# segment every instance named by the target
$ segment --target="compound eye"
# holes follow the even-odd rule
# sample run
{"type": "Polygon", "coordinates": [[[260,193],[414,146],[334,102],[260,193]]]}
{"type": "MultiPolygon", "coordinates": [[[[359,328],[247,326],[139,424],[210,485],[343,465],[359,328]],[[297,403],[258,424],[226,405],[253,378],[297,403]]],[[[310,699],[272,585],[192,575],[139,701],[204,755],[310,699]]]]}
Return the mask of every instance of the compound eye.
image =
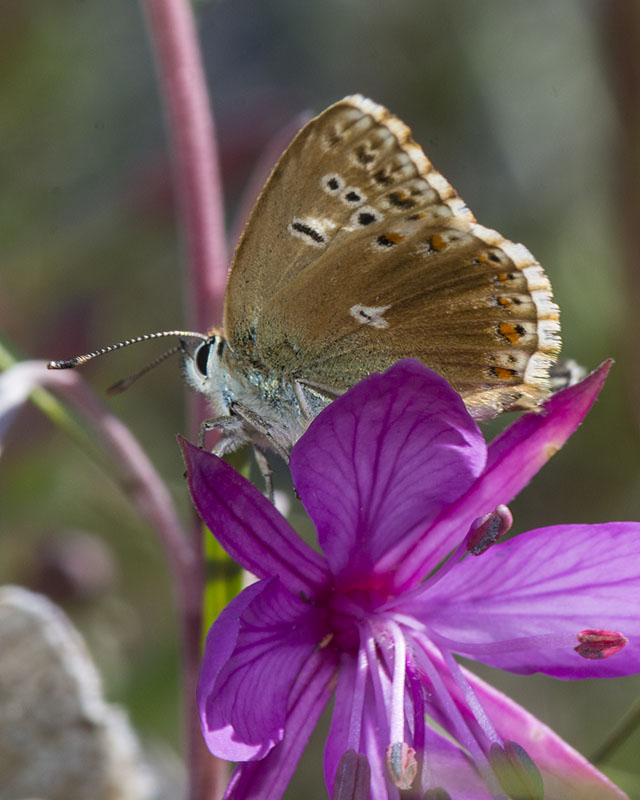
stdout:
{"type": "Polygon", "coordinates": [[[195,352],[194,357],[196,367],[203,377],[207,377],[207,367],[210,351],[214,341],[207,341],[200,345],[199,345],[195,352]]]}

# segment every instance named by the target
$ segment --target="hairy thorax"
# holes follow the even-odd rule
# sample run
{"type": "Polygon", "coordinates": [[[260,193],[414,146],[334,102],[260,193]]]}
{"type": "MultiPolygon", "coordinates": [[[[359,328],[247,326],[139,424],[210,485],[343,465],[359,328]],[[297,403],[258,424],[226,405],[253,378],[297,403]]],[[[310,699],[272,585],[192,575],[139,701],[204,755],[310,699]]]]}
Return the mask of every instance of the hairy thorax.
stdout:
{"type": "Polygon", "coordinates": [[[274,449],[282,454],[287,453],[307,428],[313,418],[330,402],[330,398],[291,375],[275,374],[258,363],[237,358],[221,334],[216,333],[192,355],[186,355],[183,362],[185,377],[189,385],[206,396],[212,409],[212,420],[222,431],[221,440],[214,450],[219,455],[232,451],[246,443],[252,443],[263,449],[274,449]]]}

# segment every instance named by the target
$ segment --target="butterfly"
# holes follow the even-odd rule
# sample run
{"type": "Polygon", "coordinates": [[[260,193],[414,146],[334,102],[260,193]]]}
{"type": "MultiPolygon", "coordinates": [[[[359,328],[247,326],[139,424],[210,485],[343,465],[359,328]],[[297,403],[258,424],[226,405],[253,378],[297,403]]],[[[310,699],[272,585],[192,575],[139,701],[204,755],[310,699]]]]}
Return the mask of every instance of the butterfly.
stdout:
{"type": "MultiPolygon", "coordinates": [[[[534,409],[550,394],[550,371],[560,349],[558,308],[552,300],[549,280],[528,249],[479,224],[457,193],[426,157],[407,126],[385,108],[358,94],[330,106],[301,130],[277,163],[254,207],[233,258],[224,303],[223,326],[206,334],[184,333],[204,339],[192,353],[183,348],[183,371],[188,385],[206,395],[214,414],[203,426],[221,430],[214,452],[221,455],[251,442],[259,452],[270,448],[285,457],[319,411],[365,376],[383,370],[402,358],[416,358],[444,376],[461,395],[475,418],[490,418],[504,411],[534,409]]],[[[75,366],[69,362],[52,362],[51,366],[75,366]]]]}

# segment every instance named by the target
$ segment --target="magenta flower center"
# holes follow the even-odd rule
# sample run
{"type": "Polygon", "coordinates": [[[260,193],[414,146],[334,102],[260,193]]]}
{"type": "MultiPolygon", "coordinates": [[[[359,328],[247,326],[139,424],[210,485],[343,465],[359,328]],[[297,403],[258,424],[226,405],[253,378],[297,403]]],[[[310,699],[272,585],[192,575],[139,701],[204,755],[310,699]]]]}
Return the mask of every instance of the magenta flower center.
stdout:
{"type": "Polygon", "coordinates": [[[325,602],[329,612],[328,619],[330,632],[333,636],[333,645],[343,652],[357,652],[361,643],[360,638],[360,630],[363,623],[375,615],[376,611],[388,598],[375,590],[364,590],[359,589],[347,591],[333,590],[325,602]]]}

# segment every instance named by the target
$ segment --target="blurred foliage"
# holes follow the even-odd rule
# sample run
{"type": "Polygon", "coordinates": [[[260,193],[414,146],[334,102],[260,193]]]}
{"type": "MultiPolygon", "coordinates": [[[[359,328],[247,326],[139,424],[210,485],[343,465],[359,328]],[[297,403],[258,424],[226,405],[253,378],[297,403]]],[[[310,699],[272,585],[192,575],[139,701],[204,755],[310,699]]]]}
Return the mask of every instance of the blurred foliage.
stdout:
{"type": "MultiPolygon", "coordinates": [[[[408,123],[430,158],[459,191],[482,223],[526,244],[546,268],[562,311],[565,354],[591,367],[610,355],[618,360],[602,396],[581,430],[513,505],[516,532],[553,523],[640,519],[639,412],[632,388],[638,367],[638,342],[628,340],[637,299],[624,264],[616,183],[619,119],[608,78],[612,55],[602,45],[606,2],[498,0],[396,0],[238,0],[195,4],[217,121],[230,220],[254,162],[273,134],[304,108],[319,110],[349,92],[360,91],[386,105],[408,123]]],[[[31,358],[64,358],[137,334],[186,324],[181,305],[181,254],[162,113],[140,8],[129,0],[59,0],[55,2],[0,3],[0,213],[0,321],[3,335],[31,358]]],[[[113,485],[73,444],[31,408],[21,414],[0,467],[0,581],[29,581],[43,538],[68,530],[89,532],[103,540],[114,555],[118,575],[99,598],[67,608],[86,635],[104,674],[110,696],[127,704],[142,735],[179,744],[176,637],[171,592],[158,544],[113,485]]],[[[541,677],[523,678],[483,669],[483,673],[588,755],[640,692],[640,678],[570,684],[541,677]]],[[[174,364],[166,364],[128,392],[109,401],[112,409],[130,426],[168,482],[185,515],[188,510],[175,434],[184,431],[182,382],[174,364]]],[[[99,360],[84,371],[98,390],[137,368],[156,352],[144,346],[99,360]]],[[[637,733],[611,760],[611,774],[633,797],[640,798],[637,733]]],[[[296,778],[290,797],[317,791],[320,758],[296,778]]],[[[276,480],[286,486],[284,470],[276,480]]]]}

